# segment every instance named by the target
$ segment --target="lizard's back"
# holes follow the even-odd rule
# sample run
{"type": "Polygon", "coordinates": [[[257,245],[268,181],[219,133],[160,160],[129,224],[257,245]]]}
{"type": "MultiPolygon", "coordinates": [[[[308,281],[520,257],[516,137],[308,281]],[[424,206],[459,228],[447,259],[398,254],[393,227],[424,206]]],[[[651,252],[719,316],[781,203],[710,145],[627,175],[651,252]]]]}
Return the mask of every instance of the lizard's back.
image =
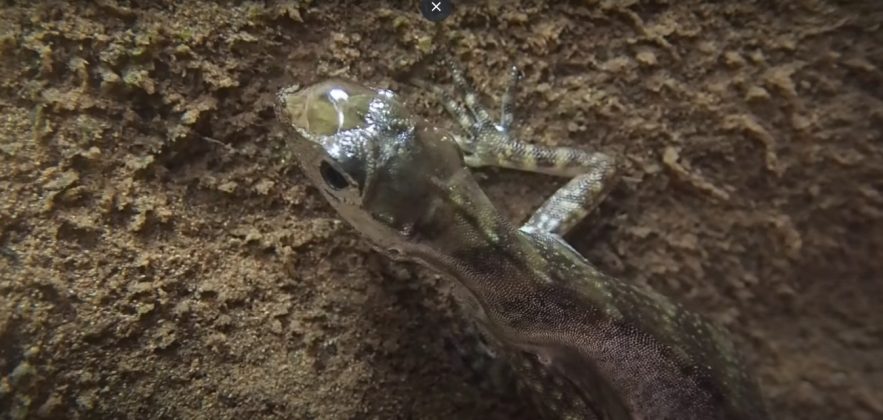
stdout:
{"type": "Polygon", "coordinates": [[[550,415],[558,418],[621,419],[766,419],[759,392],[753,380],[743,369],[728,339],[708,322],[657,293],[602,274],[584,258],[556,236],[519,231],[520,239],[505,243],[503,252],[518,256],[487,258],[479,252],[472,253],[476,265],[485,267],[484,275],[504,276],[512,284],[531,284],[535,286],[512,293],[501,291],[499,299],[485,300],[479,319],[486,319],[485,327],[502,348],[524,386],[530,390],[550,415]],[[526,254],[535,260],[529,264],[517,264],[526,254]],[[534,278],[515,280],[520,275],[534,278]]]}

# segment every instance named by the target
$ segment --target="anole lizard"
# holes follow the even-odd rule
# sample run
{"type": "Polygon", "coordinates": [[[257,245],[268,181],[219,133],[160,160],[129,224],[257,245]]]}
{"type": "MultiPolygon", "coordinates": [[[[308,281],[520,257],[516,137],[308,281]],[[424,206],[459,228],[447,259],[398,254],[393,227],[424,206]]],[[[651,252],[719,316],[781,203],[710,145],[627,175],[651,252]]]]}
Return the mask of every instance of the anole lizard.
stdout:
{"type": "Polygon", "coordinates": [[[413,114],[393,92],[341,80],[330,80],[304,88],[289,87],[278,93],[277,113],[292,134],[289,144],[307,176],[343,218],[370,240],[375,247],[394,258],[420,262],[458,281],[473,299],[475,321],[512,364],[520,379],[552,418],[593,419],[763,419],[768,418],[755,380],[747,373],[726,336],[707,321],[656,292],[604,274],[566,243],[562,236],[595,208],[609,189],[619,170],[609,155],[570,148],[538,146],[518,141],[511,132],[513,95],[520,73],[513,67],[497,123],[478,102],[476,93],[456,66],[451,66],[454,84],[461,91],[465,107],[434,86],[426,86],[441,96],[443,105],[467,133],[459,135],[437,129],[413,114]],[[544,203],[523,226],[517,227],[501,216],[473,178],[469,168],[491,165],[573,178],[544,203]]]}

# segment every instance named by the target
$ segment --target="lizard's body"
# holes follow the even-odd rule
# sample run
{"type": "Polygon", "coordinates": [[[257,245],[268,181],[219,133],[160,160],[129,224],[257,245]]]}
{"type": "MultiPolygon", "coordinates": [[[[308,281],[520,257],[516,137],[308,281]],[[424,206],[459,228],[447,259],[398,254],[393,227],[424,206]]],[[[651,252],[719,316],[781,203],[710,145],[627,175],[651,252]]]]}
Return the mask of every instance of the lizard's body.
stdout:
{"type": "Polygon", "coordinates": [[[499,345],[524,383],[551,415],[563,418],[610,419],[761,419],[767,418],[757,388],[736,357],[728,340],[706,321],[653,291],[604,275],[566,243],[561,236],[595,207],[609,188],[617,170],[609,156],[565,148],[546,148],[518,142],[510,136],[512,88],[504,95],[501,124],[493,124],[456,67],[453,81],[464,91],[468,111],[442,93],[446,107],[470,133],[465,138],[434,129],[407,111],[391,92],[340,81],[329,81],[301,89],[289,88],[280,92],[279,116],[297,133],[291,144],[304,171],[343,217],[369,238],[376,247],[394,257],[421,262],[456,279],[470,293],[474,319],[491,341],[499,345]],[[523,227],[516,227],[500,215],[472,177],[468,167],[493,165],[575,177],[543,205],[523,227]]]}

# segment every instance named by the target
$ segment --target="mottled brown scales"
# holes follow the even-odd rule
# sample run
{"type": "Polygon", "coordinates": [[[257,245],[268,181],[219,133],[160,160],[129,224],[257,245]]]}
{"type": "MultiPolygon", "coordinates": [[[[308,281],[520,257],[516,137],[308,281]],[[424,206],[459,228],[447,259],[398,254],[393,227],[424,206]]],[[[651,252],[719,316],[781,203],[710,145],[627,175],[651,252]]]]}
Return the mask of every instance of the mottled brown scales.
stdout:
{"type": "Polygon", "coordinates": [[[510,71],[511,82],[502,101],[500,123],[495,125],[460,70],[452,66],[453,83],[463,96],[464,107],[435,86],[429,86],[464,130],[466,135],[449,134],[430,127],[407,111],[391,92],[333,80],[299,90],[285,89],[279,93],[279,116],[296,134],[291,146],[305,173],[339,213],[378,248],[395,256],[420,262],[452,277],[466,289],[474,323],[512,366],[521,382],[551,418],[610,419],[765,419],[767,414],[754,380],[745,371],[727,338],[709,323],[656,292],[602,274],[561,238],[600,203],[616,177],[617,166],[608,154],[526,144],[512,136],[512,100],[519,72],[510,71]],[[517,227],[501,216],[470,174],[469,168],[488,165],[533,171],[573,178],[550,197],[522,227],[517,227]]]}
{"type": "Polygon", "coordinates": [[[518,390],[534,401],[546,417],[557,419],[591,419],[598,418],[590,408],[591,404],[585,400],[588,396],[581,392],[576,385],[565,377],[549,369],[537,359],[535,354],[524,352],[513,352],[503,352],[503,356],[509,360],[510,364],[517,375],[518,390]]]}

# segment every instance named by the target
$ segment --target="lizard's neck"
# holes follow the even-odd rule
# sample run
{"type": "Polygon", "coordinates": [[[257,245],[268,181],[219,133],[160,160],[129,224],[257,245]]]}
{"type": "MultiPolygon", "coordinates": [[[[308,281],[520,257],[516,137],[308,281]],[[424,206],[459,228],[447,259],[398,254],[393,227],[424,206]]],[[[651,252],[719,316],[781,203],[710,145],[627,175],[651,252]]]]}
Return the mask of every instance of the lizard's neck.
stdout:
{"type": "Polygon", "coordinates": [[[465,169],[438,185],[435,205],[430,208],[414,227],[417,233],[411,246],[412,256],[438,270],[454,276],[470,290],[480,297],[494,291],[499,292],[501,286],[510,289],[529,286],[527,276],[517,274],[530,269],[529,264],[538,257],[515,226],[500,214],[472,177],[469,170],[465,169]]]}

